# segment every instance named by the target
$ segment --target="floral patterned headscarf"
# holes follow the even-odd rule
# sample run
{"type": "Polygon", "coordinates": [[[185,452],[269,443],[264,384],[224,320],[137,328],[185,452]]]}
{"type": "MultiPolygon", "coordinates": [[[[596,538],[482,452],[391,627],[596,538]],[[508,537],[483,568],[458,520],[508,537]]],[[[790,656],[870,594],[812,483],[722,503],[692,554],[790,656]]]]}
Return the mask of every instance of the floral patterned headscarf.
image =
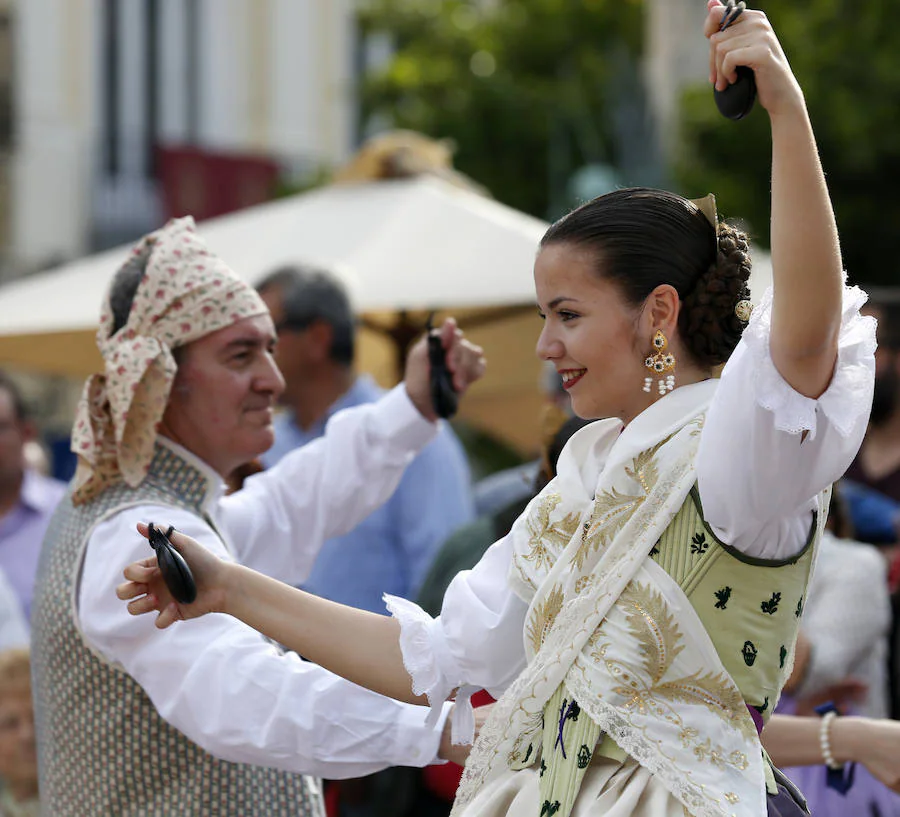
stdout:
{"type": "Polygon", "coordinates": [[[145,237],[134,248],[129,262],[146,257],[146,270],[137,288],[127,323],[112,335],[114,320],[108,291],[103,307],[96,341],[105,362],[105,372],[87,379],[76,413],[70,448],[79,457],[74,482],[73,501],[78,504],[88,501],[119,477],[132,487],[142,483],[151,462],[159,424],[163,416],[177,368],[171,350],[246,318],[268,312],[256,291],[236,275],[223,261],[209,251],[195,232],[193,218],[187,217],[170,221],[165,227],[145,237]]]}

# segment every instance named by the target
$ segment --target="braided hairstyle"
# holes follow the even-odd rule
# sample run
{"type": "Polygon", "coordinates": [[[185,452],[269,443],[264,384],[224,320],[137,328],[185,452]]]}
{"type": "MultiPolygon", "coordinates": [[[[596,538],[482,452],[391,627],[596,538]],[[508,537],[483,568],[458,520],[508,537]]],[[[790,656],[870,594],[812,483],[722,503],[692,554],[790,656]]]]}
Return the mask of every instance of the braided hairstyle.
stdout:
{"type": "Polygon", "coordinates": [[[749,298],[748,280],[751,267],[747,235],[732,226],[720,221],[715,230],[701,210],[690,201],[666,191],[647,188],[628,188],[614,191],[586,203],[551,225],[541,240],[541,248],[554,244],[567,244],[592,252],[595,271],[601,278],[615,282],[628,303],[638,307],[658,285],[669,284],[676,290],[680,298],[679,333],[686,350],[699,365],[712,366],[724,363],[736,346],[746,323],[734,313],[738,302],[749,298]]]}

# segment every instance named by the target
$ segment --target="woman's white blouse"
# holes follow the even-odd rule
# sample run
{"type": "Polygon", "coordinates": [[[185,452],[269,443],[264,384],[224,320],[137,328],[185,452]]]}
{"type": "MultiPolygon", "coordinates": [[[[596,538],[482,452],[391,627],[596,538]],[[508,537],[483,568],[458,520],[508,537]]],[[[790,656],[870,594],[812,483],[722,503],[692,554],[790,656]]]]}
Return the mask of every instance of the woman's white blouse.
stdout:
{"type": "MultiPolygon", "coordinates": [[[[816,495],[842,476],[860,446],[867,425],[874,381],[875,321],[858,314],[866,295],[854,287],[845,290],[838,359],[830,385],[818,399],[807,398],[793,390],[776,370],[768,349],[772,299],[770,289],[756,309],[739,345],[725,367],[707,413],[697,457],[698,488],[706,521],[720,539],[750,556],[772,560],[787,558],[800,551],[808,536],[816,495]]],[[[506,580],[512,557],[512,540],[508,536],[494,544],[475,567],[456,576],[447,589],[439,618],[433,619],[409,601],[386,595],[388,607],[401,623],[401,648],[416,694],[426,694],[432,706],[438,706],[458,688],[453,738],[461,742],[471,739],[473,723],[468,696],[481,687],[497,698],[525,667],[523,627],[528,605],[511,590],[506,580]]]]}

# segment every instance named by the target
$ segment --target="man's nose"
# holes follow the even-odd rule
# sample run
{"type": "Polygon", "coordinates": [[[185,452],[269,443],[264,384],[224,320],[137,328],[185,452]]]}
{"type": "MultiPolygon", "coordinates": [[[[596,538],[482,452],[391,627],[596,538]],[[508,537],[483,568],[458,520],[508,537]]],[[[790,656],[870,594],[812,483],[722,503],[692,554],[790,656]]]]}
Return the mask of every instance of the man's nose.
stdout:
{"type": "Polygon", "coordinates": [[[262,367],[257,383],[257,388],[270,393],[277,397],[281,395],[285,388],[285,379],[278,366],[272,353],[266,353],[263,360],[262,367]]]}

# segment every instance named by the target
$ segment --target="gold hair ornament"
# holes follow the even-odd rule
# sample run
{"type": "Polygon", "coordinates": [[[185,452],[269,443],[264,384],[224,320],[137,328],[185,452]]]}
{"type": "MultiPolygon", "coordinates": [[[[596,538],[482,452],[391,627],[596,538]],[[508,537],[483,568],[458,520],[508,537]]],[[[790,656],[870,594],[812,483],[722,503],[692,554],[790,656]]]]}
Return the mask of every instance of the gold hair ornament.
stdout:
{"type": "Polygon", "coordinates": [[[704,197],[699,199],[688,200],[703,213],[715,231],[717,231],[718,223],[717,208],[715,195],[711,193],[704,197]]]}

